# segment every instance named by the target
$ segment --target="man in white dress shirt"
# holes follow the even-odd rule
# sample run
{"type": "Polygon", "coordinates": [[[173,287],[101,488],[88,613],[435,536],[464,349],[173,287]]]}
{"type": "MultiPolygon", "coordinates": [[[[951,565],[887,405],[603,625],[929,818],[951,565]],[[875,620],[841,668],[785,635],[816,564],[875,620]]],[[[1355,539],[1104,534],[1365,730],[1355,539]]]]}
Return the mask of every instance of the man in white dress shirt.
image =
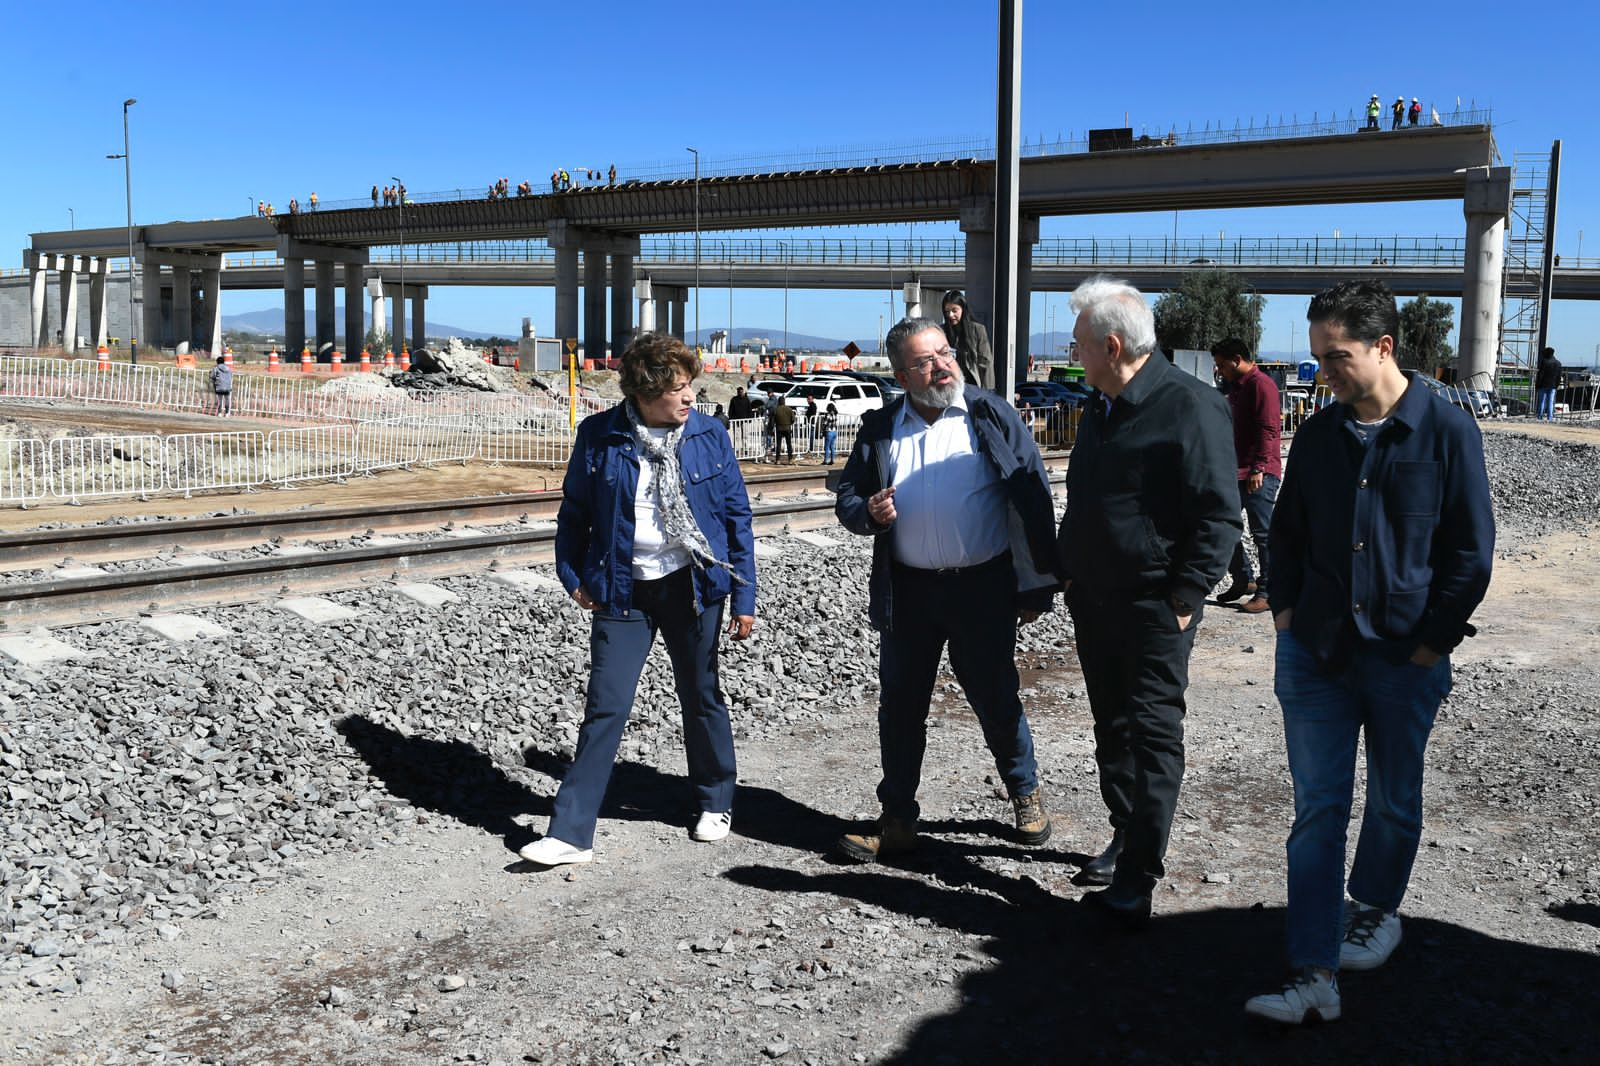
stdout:
{"type": "Polygon", "coordinates": [[[868,620],[881,633],[879,729],[883,777],[877,789],[883,815],[867,829],[843,835],[838,846],[846,857],[865,862],[916,846],[919,809],[916,799],[925,747],[926,719],[941,654],[948,644],[951,665],[977,717],[1012,802],[1018,839],[1031,846],[1046,842],[1052,831],[1041,788],[1028,721],[1020,700],[1014,653],[1017,626],[1048,610],[1058,584],[1051,491],[1038,448],[1012,408],[990,392],[962,384],[960,369],[939,322],[907,318],[890,330],[885,346],[906,396],[863,417],[858,439],[841,476],[835,512],[846,529],[875,537],[868,620]]]}

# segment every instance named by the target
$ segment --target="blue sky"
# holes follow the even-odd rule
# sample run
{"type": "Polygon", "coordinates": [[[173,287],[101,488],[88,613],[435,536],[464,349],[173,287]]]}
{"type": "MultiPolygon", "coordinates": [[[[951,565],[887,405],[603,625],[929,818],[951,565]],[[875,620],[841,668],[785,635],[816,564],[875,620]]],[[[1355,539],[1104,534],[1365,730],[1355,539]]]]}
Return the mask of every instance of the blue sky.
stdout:
{"type": "MultiPolygon", "coordinates": [[[[554,167],[684,165],[693,144],[708,164],[733,156],[787,157],[820,148],[992,136],[997,12],[990,2],[643,3],[487,5],[288,3],[240,6],[82,1],[73,5],[7,5],[9,89],[0,105],[9,165],[0,168],[1,267],[18,268],[31,231],[123,224],[122,166],[103,157],[121,149],[121,100],[132,97],[135,222],[237,215],[257,199],[354,198],[399,173],[412,191],[484,186],[501,175],[540,183],[554,167]]],[[[1359,110],[1369,95],[1421,97],[1426,105],[1491,107],[1505,160],[1565,142],[1557,251],[1600,257],[1600,152],[1592,81],[1593,9],[1559,0],[1524,18],[1502,4],[1312,6],[1238,3],[1222,8],[1157,2],[1138,7],[1026,2],[1022,125],[1029,140],[1123,123],[1153,129],[1284,120],[1359,110]]],[[[1463,235],[1459,202],[1186,213],[1177,219],[1180,235],[1463,235]]],[[[549,290],[434,289],[428,319],[511,333],[526,314],[548,334],[553,304],[549,290]]],[[[824,336],[875,338],[883,293],[792,294],[791,329],[824,336]]],[[[1551,338],[1569,362],[1596,361],[1600,307],[1560,301],[1552,311],[1551,338]]],[[[1175,220],[1169,214],[1046,219],[1044,235],[1170,235],[1175,220]]],[[[1264,348],[1305,350],[1303,297],[1269,297],[1264,348]]],[[[782,292],[735,293],[737,325],[775,328],[782,320],[782,292]]],[[[728,292],[706,287],[701,304],[706,329],[725,322],[728,292]]],[[[273,293],[228,293],[227,312],[281,305],[273,293]]],[[[1047,303],[1035,297],[1033,328],[1044,329],[1047,303]]],[[[883,226],[864,235],[903,236],[907,228],[883,226]]],[[[1066,297],[1051,295],[1061,329],[1066,297]]]]}

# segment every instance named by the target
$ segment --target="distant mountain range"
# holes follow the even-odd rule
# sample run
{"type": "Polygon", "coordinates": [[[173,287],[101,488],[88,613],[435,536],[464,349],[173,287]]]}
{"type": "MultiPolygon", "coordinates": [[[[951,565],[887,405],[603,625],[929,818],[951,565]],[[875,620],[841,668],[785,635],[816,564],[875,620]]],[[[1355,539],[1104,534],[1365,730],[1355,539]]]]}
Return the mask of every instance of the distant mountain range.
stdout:
{"type": "MultiPolygon", "coordinates": [[[[249,333],[267,336],[281,336],[284,332],[284,312],[281,307],[234,315],[223,314],[222,319],[223,330],[240,333],[249,333]]],[[[431,337],[446,337],[453,336],[466,340],[484,339],[496,334],[473,330],[428,319],[425,324],[427,332],[431,337]]],[[[344,310],[342,305],[337,305],[334,317],[336,331],[343,331],[344,310]]],[[[364,314],[365,328],[370,329],[372,325],[370,314],[364,314]]],[[[308,329],[314,328],[314,321],[308,313],[308,329]]]]}

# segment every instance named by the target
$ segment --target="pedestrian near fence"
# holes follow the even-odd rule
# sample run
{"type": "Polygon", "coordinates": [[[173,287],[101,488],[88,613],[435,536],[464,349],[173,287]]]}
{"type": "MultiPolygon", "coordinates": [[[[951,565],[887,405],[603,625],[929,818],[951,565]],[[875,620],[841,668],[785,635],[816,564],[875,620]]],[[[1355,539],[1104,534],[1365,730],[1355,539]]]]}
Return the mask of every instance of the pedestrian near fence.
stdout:
{"type": "Polygon", "coordinates": [[[820,424],[823,435],[824,445],[824,451],[823,460],[825,465],[833,465],[836,460],[837,426],[838,414],[836,405],[830,401],[820,419],[820,424]]]}
{"type": "Polygon", "coordinates": [[[1540,353],[1535,374],[1536,402],[1536,419],[1553,421],[1555,409],[1555,396],[1562,383],[1563,377],[1563,365],[1556,357],[1554,347],[1544,347],[1540,353]]]}
{"type": "Polygon", "coordinates": [[[792,464],[794,460],[794,426],[796,419],[795,409],[778,400],[768,408],[768,417],[771,430],[773,463],[778,462],[780,453],[786,449],[788,461],[792,464]]]}
{"type": "Polygon", "coordinates": [[[1281,399],[1276,383],[1257,366],[1245,342],[1232,336],[1211,347],[1216,372],[1227,385],[1227,399],[1232,418],[1233,442],[1240,500],[1247,520],[1247,529],[1257,556],[1256,572],[1252,574],[1242,536],[1229,564],[1231,584],[1217,599],[1227,603],[1246,598],[1240,609],[1255,615],[1269,610],[1269,538],[1272,510],[1281,481],[1281,399]]]}
{"type": "Polygon", "coordinates": [[[646,657],[659,631],[671,662],[682,714],[687,767],[699,814],[691,838],[705,843],[722,839],[730,831],[737,765],[729,715],[718,681],[718,639],[725,607],[731,598],[730,636],[748,639],[755,621],[756,579],[750,505],[728,434],[717,421],[693,410],[692,381],[701,371],[700,360],[674,337],[646,332],[629,344],[621,359],[622,404],[586,418],[578,430],[565,476],[555,544],[558,577],[579,608],[591,612],[590,669],[584,716],[572,765],[561,784],[546,835],[521,849],[522,858],[547,866],[591,861],[597,820],[646,657]]]}
{"type": "Polygon", "coordinates": [[[950,664],[982,727],[983,736],[1011,800],[1018,839],[1029,846],[1042,844],[1052,835],[1015,663],[1016,629],[1048,609],[1057,587],[1051,489],[1038,450],[1012,408],[990,392],[962,383],[956,358],[938,322],[906,318],[891,329],[884,344],[905,396],[863,416],[858,438],[839,480],[835,513],[848,531],[874,537],[868,621],[880,633],[878,726],[882,777],[877,790],[882,815],[868,827],[842,836],[837,847],[847,858],[867,863],[918,844],[918,791],[926,742],[926,720],[941,655],[948,645],[950,664]]]}
{"type": "Polygon", "coordinates": [[[1177,369],[1158,353],[1151,309],[1137,288],[1099,275],[1084,281],[1071,295],[1076,350],[1087,383],[1100,391],[1079,426],[1067,477],[1067,502],[1057,545],[1093,720],[1100,787],[1113,832],[1111,843],[1079,875],[1080,882],[1110,886],[1083,898],[1131,929],[1149,923],[1154,886],[1165,873],[1164,860],[1185,767],[1184,728],[1188,666],[1206,597],[1223,576],[1239,537],[1240,512],[1227,407],[1216,389],[1177,369]]]}
{"type": "Polygon", "coordinates": [[[1395,358],[1400,319],[1393,295],[1382,282],[1345,282],[1314,297],[1308,311],[1310,348],[1337,402],[1311,416],[1295,434],[1272,534],[1276,684],[1294,793],[1294,822],[1287,841],[1287,955],[1293,975],[1281,991],[1250,998],[1246,1012],[1284,1024],[1337,1019],[1343,1011],[1337,973],[1381,967],[1401,941],[1400,908],[1421,838],[1424,754],[1438,708],[1451,686],[1450,653],[1474,630],[1469,620],[1488,588],[1494,545],[1494,524],[1481,437],[1474,419],[1401,370],[1395,358]],[[1364,811],[1346,896],[1345,859],[1358,741],[1364,737],[1367,764],[1364,811]]]}
{"type": "Polygon", "coordinates": [[[225,355],[216,356],[215,366],[210,370],[210,383],[215,397],[216,413],[219,417],[231,415],[231,393],[233,386],[233,368],[227,365],[225,355]]]}

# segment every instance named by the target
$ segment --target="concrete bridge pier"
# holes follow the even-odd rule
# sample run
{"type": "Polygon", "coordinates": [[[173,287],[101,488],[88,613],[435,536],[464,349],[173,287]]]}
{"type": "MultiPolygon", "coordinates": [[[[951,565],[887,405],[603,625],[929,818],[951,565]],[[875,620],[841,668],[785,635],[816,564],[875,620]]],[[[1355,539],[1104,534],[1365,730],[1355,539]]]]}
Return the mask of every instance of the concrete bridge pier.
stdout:
{"type": "Polygon", "coordinates": [[[642,333],[656,331],[656,304],[651,280],[648,276],[637,279],[634,285],[634,294],[637,301],[638,313],[638,331],[642,333]]]}
{"type": "Polygon", "coordinates": [[[679,340],[685,340],[687,311],[688,288],[684,286],[676,286],[652,283],[653,295],[657,303],[656,314],[656,326],[658,330],[664,330],[679,340]]]}
{"type": "Polygon", "coordinates": [[[89,260],[90,278],[89,308],[90,322],[90,344],[96,348],[109,343],[108,280],[110,261],[103,256],[89,260]]]}
{"type": "Polygon", "coordinates": [[[192,309],[192,275],[188,266],[174,264],[172,268],[173,280],[173,290],[171,315],[174,351],[180,355],[187,355],[192,347],[194,331],[192,309]]]}
{"type": "MultiPolygon", "coordinates": [[[[358,354],[365,348],[365,321],[363,292],[365,284],[365,273],[363,265],[347,262],[343,266],[345,293],[344,297],[345,317],[344,329],[346,354],[358,354]]],[[[367,258],[363,252],[362,259],[367,258]]]]}
{"type": "Polygon", "coordinates": [[[611,316],[612,351],[619,359],[634,336],[633,307],[634,258],[638,251],[639,239],[633,238],[631,250],[613,250],[610,256],[611,316]]]}
{"type": "Polygon", "coordinates": [[[563,343],[563,354],[567,340],[579,337],[579,255],[582,244],[582,231],[568,224],[565,219],[552,219],[548,227],[547,243],[556,252],[554,325],[556,337],[563,343]]]}
{"type": "Polygon", "coordinates": [[[32,347],[39,348],[47,347],[51,340],[49,327],[47,293],[49,256],[38,254],[26,248],[23,253],[24,263],[29,272],[29,342],[32,347]]]}
{"type": "Polygon", "coordinates": [[[1504,228],[1511,204],[1511,167],[1468,168],[1463,208],[1466,219],[1466,231],[1459,353],[1457,364],[1458,378],[1473,387],[1488,387],[1492,382],[1498,360],[1503,296],[1504,256],[1504,228]]]}
{"type": "Polygon", "coordinates": [[[59,267],[59,290],[60,316],[62,337],[61,342],[65,353],[72,354],[77,351],[78,298],[78,278],[80,257],[73,255],[57,256],[59,267]]]}
{"type": "Polygon", "coordinates": [[[219,258],[218,266],[205,268],[199,272],[202,286],[204,315],[201,333],[209,352],[214,356],[223,353],[222,318],[220,302],[222,265],[219,258]]]}
{"type": "Polygon", "coordinates": [[[586,243],[583,249],[583,327],[581,347],[586,359],[598,360],[606,358],[606,254],[595,248],[593,244],[586,243]]]}
{"type": "MultiPolygon", "coordinates": [[[[375,334],[388,335],[387,299],[384,293],[384,286],[381,278],[373,278],[366,283],[367,293],[370,301],[372,328],[375,334]]],[[[389,344],[392,350],[393,344],[392,337],[389,344]]],[[[376,357],[382,353],[371,353],[376,357]]]]}
{"type": "MultiPolygon", "coordinates": [[[[1015,313],[1016,334],[1015,375],[1013,381],[1019,383],[1026,381],[1030,358],[1028,339],[1031,325],[1032,250],[1039,238],[1039,221],[1037,217],[1020,216],[1018,228],[1018,252],[1015,276],[1017,280],[1017,301],[1015,313]]],[[[1002,370],[996,365],[996,384],[998,389],[1002,370]]]]}
{"type": "Polygon", "coordinates": [[[305,306],[305,281],[304,260],[285,256],[284,264],[285,347],[290,362],[298,362],[301,353],[306,347],[305,306]]]}
{"type": "Polygon", "coordinates": [[[138,336],[150,349],[157,349],[164,346],[164,323],[162,307],[161,263],[151,260],[148,249],[141,246],[137,251],[142,273],[142,296],[141,323],[138,336]]]}
{"type": "Polygon", "coordinates": [[[334,325],[334,262],[326,259],[314,260],[315,308],[315,356],[320,363],[325,346],[336,345],[334,325]]]}
{"type": "Polygon", "coordinates": [[[426,287],[407,288],[407,295],[411,302],[411,333],[412,337],[411,350],[415,351],[426,346],[425,304],[427,295],[426,287]]]}
{"type": "Polygon", "coordinates": [[[994,277],[994,212],[992,201],[963,203],[960,213],[960,227],[965,237],[965,273],[964,292],[972,318],[992,330],[993,281],[994,277]]]}

